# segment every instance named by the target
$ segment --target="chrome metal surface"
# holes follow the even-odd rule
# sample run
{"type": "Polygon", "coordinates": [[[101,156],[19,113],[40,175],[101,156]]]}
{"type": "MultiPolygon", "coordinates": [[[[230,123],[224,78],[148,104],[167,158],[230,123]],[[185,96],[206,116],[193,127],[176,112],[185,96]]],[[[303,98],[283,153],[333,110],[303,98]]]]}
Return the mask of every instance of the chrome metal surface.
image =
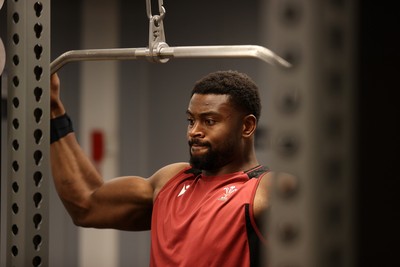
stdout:
{"type": "Polygon", "coordinates": [[[159,43],[153,56],[149,48],[126,48],[106,49],[76,50],[68,51],[60,56],[51,63],[51,72],[52,74],[56,72],[69,62],[80,61],[118,60],[132,60],[140,58],[155,58],[154,62],[159,62],[164,63],[165,59],[180,58],[254,58],[259,59],[266,63],[276,66],[284,67],[286,68],[291,67],[290,63],[265,47],[254,45],[237,45],[231,46],[227,45],[215,46],[192,46],[170,47],[164,43],[159,43]]]}

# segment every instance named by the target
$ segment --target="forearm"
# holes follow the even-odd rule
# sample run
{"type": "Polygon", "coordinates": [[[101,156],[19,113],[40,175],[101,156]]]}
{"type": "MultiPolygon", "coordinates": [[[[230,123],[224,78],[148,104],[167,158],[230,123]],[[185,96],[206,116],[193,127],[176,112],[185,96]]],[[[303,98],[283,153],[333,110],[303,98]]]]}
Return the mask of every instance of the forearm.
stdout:
{"type": "Polygon", "coordinates": [[[153,196],[153,189],[148,180],[140,177],[130,176],[115,178],[105,184],[102,178],[87,156],[83,152],[76,139],[74,133],[71,133],[51,145],[51,164],[55,186],[58,193],[65,207],[76,225],[85,227],[106,228],[110,228],[126,230],[146,230],[150,229],[151,216],[153,196]]]}
{"type": "Polygon", "coordinates": [[[63,201],[66,207],[72,216],[87,208],[88,199],[94,190],[102,185],[103,181],[97,171],[82,150],[77,141],[75,135],[72,131],[72,126],[61,119],[66,112],[63,104],[60,99],[59,94],[60,83],[57,75],[52,75],[51,80],[51,104],[50,108],[51,126],[51,144],[50,149],[52,173],[56,188],[60,197],[63,201]],[[65,128],[61,131],[59,127],[65,128]],[[64,130],[69,127],[71,130],[64,130]]]}
{"type": "Polygon", "coordinates": [[[75,222],[79,221],[84,217],[90,208],[89,201],[93,192],[103,184],[103,180],[99,173],[85,154],[79,145],[77,141],[74,133],[71,133],[52,144],[50,150],[51,160],[51,165],[54,182],[57,191],[66,208],[75,222]]]}
{"type": "Polygon", "coordinates": [[[152,205],[154,189],[149,180],[139,177],[125,177],[104,183],[103,179],[91,161],[86,155],[78,143],[72,128],[72,122],[66,114],[64,106],[60,99],[60,84],[58,76],[55,74],[51,76],[51,110],[50,115],[51,119],[50,146],[51,168],[56,189],[65,207],[76,225],[87,227],[108,228],[113,228],[127,230],[141,230],[150,228],[152,205]]]}

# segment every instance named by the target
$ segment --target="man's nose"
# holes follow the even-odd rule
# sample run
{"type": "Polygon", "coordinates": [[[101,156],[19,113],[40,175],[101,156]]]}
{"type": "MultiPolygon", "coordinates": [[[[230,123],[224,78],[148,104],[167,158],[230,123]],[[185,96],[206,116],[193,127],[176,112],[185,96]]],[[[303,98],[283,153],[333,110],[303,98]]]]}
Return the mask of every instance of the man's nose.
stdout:
{"type": "Polygon", "coordinates": [[[204,132],[202,127],[201,124],[196,122],[191,126],[189,127],[188,131],[188,135],[193,138],[195,137],[199,138],[204,137],[204,132]]]}

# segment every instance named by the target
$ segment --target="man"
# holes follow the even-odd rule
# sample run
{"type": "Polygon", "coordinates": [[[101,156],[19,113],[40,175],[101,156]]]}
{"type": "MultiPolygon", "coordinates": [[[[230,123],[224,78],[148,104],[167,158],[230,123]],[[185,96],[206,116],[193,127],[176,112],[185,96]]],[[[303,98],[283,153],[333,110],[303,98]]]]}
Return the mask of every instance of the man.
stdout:
{"type": "Polygon", "coordinates": [[[256,266],[260,256],[258,245],[265,242],[261,232],[263,228],[262,220],[268,207],[268,190],[272,174],[267,169],[259,164],[255,155],[254,136],[260,114],[261,106],[257,87],[247,75],[233,71],[217,71],[206,76],[195,84],[186,113],[188,122],[187,136],[189,145],[190,163],[176,163],[163,167],[147,179],[135,176],[121,177],[105,182],[80,147],[72,130],[71,122],[59,97],[59,80],[56,74],[51,79],[51,166],[56,188],[58,193],[75,224],[83,227],[112,228],[126,230],[151,230],[151,266],[256,266]]]}

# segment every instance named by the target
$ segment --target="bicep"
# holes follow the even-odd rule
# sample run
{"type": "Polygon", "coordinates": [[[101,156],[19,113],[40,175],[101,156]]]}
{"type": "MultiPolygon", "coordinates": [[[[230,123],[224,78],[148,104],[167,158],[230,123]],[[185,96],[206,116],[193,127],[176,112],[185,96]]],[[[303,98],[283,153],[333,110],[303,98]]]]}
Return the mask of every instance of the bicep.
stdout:
{"type": "Polygon", "coordinates": [[[149,178],[143,178],[134,176],[115,178],[106,182],[100,187],[92,192],[88,198],[88,215],[83,217],[85,220],[83,226],[102,228],[112,228],[124,230],[149,230],[151,226],[151,218],[153,205],[153,201],[161,188],[177,173],[189,165],[186,163],[176,163],[164,167],[159,170],[149,178]]]}
{"type": "Polygon", "coordinates": [[[154,189],[151,183],[146,178],[134,177],[122,177],[113,179],[106,182],[99,188],[92,192],[88,200],[89,201],[87,214],[84,219],[80,224],[83,226],[101,228],[111,228],[125,230],[145,230],[150,229],[153,198],[154,189]]]}

